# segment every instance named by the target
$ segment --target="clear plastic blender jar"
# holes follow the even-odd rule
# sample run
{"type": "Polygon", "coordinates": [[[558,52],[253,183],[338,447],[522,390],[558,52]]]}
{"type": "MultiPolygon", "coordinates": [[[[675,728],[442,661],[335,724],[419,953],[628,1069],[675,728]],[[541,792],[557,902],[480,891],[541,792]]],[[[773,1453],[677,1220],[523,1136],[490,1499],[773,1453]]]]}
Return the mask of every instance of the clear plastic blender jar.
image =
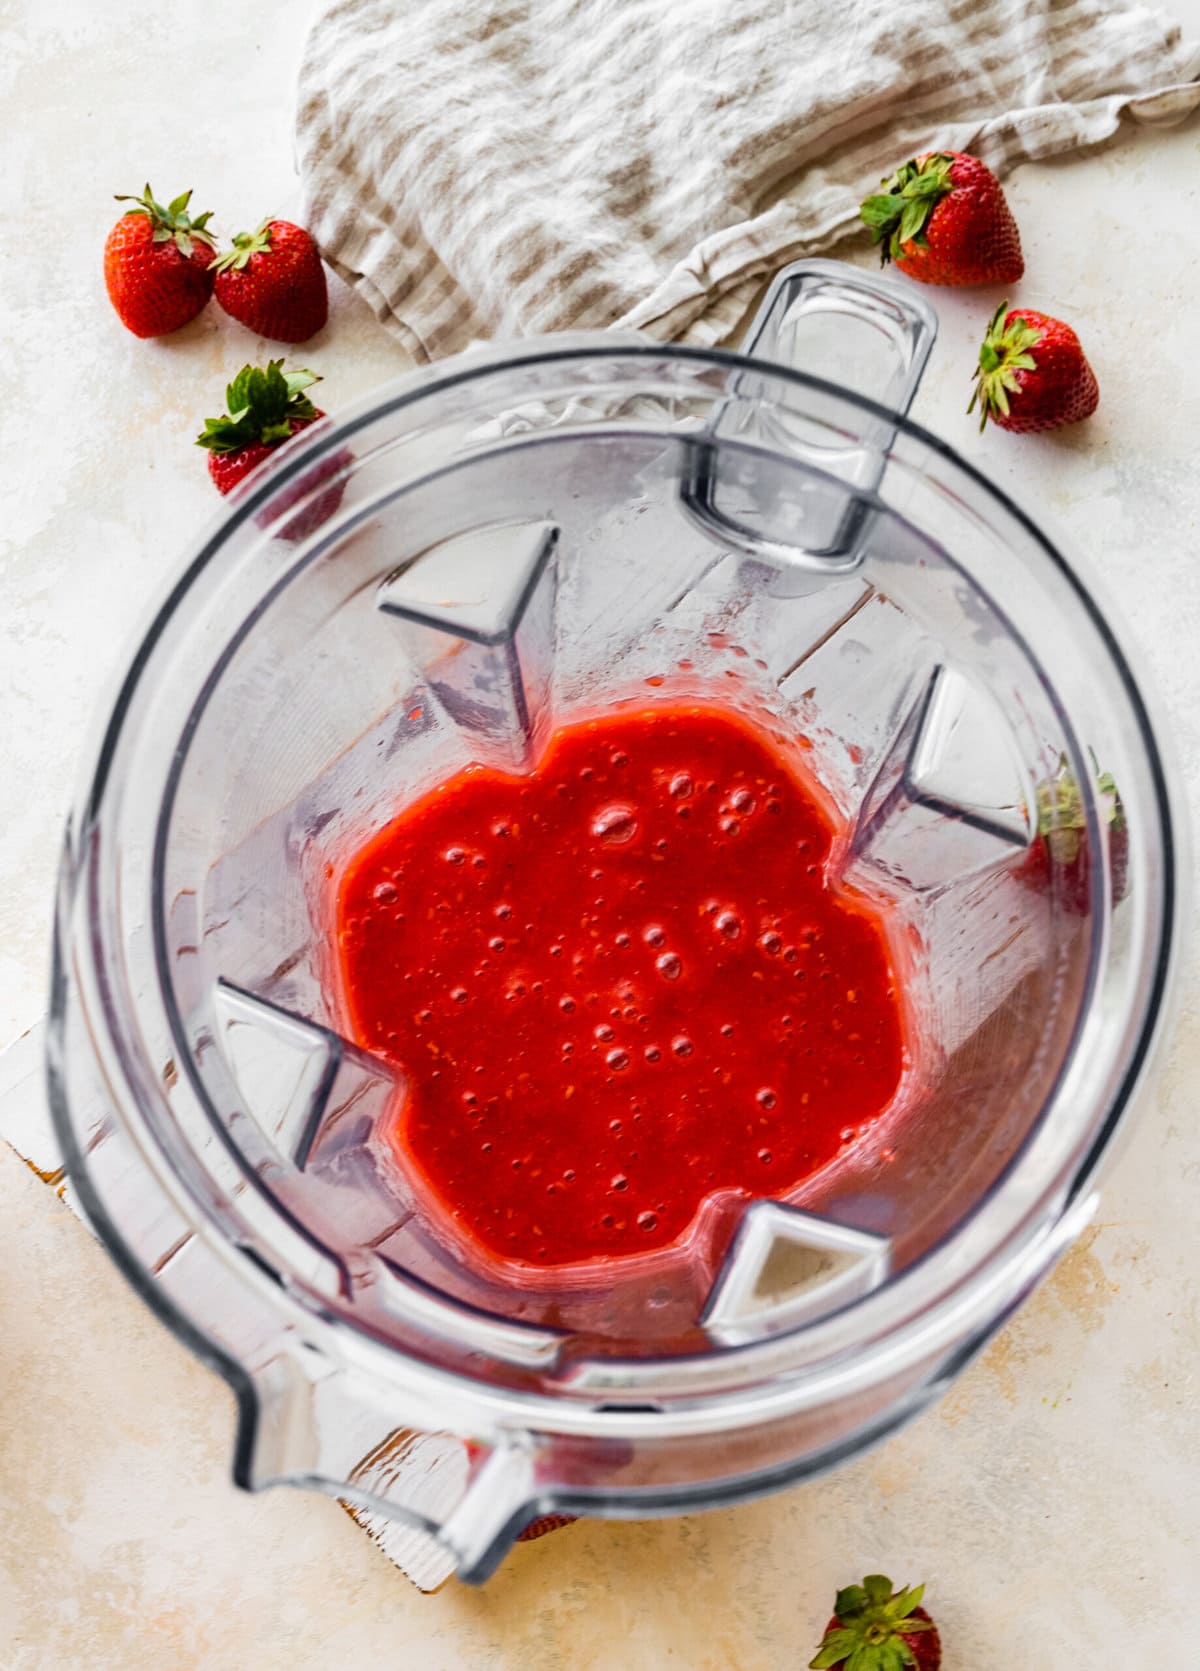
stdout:
{"type": "Polygon", "coordinates": [[[538,1514],[658,1515],[728,1502],[800,1479],[876,1441],[936,1397],[1092,1214],[1097,1169],[1144,1073],[1161,1019],[1178,928],[1178,827],[1145,698],[1086,581],[1021,509],[904,416],[934,336],[933,314],[913,291],[829,262],[802,262],[778,277],[742,356],[602,335],[561,337],[473,353],[404,380],[294,444],[249,483],[191,556],[132,657],[67,834],[58,906],[49,1065],[55,1118],[81,1202],[121,1267],[160,1316],[236,1391],[238,1483],[314,1485],[410,1526],[413,1576],[485,1578],[524,1525],[538,1514]],[[618,1262],[570,1284],[507,1281],[461,1255],[384,1137],[404,1076],[345,1037],[331,974],[322,878],[338,854],[472,759],[522,772],[563,719],[617,699],[684,661],[686,687],[808,738],[810,765],[845,822],[838,875],[886,901],[918,1046],[885,1163],[869,1141],[793,1197],[724,1202],[722,1233],[671,1259],[618,1262]],[[1085,896],[1022,885],[1021,866],[1061,813],[1055,783],[1077,787],[1072,842],[1087,853],[1085,896]],[[1117,786],[1123,826],[1117,849],[1101,773],[1117,786]]]}

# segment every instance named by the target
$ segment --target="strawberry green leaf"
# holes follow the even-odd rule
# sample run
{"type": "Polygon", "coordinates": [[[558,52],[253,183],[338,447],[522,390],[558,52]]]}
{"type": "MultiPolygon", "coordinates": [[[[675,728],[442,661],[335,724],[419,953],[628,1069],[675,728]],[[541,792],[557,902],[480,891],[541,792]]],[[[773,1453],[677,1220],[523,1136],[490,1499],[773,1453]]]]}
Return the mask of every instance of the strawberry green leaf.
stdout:
{"type": "Polygon", "coordinates": [[[835,1606],[835,1619],[810,1666],[814,1668],[838,1667],[848,1671],[910,1671],[919,1664],[908,1638],[934,1628],[931,1621],[910,1617],[920,1604],[924,1593],[924,1585],[894,1591],[891,1581],[885,1575],[870,1574],[859,1584],[838,1591],[835,1606]]]}
{"type": "Polygon", "coordinates": [[[289,438],[296,423],[308,422],[316,417],[316,409],[303,391],[321,379],[309,370],[298,369],[285,375],[281,359],[270,361],[266,367],[247,365],[238,372],[226,389],[227,412],[218,418],[206,419],[196,444],[216,452],[234,452],[252,444],[275,445],[289,438]]]}
{"type": "Polygon", "coordinates": [[[247,365],[238,372],[226,390],[226,403],[229,414],[241,414],[249,410],[249,391],[257,369],[251,365],[247,365]]]}
{"type": "Polygon", "coordinates": [[[901,244],[915,238],[923,229],[927,216],[927,205],[922,199],[914,198],[907,202],[901,216],[898,236],[901,244]]]}
{"type": "MultiPolygon", "coordinates": [[[[1087,819],[1083,795],[1065,756],[1060,759],[1054,776],[1038,785],[1036,793],[1037,832],[1055,863],[1067,867],[1075,862],[1084,844],[1087,819]]],[[[1093,769],[1097,793],[1101,802],[1101,816],[1112,832],[1124,832],[1126,822],[1124,806],[1112,774],[1098,772],[1093,757],[1093,769]]]]}
{"type": "Polygon", "coordinates": [[[809,1662],[809,1671],[828,1671],[828,1668],[840,1665],[847,1656],[854,1651],[860,1640],[857,1634],[847,1629],[834,1629],[824,1638],[816,1656],[809,1662]]]}
{"type": "Polygon", "coordinates": [[[1008,304],[1006,300],[996,311],[989,322],[980,348],[973,393],[967,411],[972,413],[978,401],[980,408],[980,430],[984,429],[989,416],[1008,416],[1011,410],[1009,395],[1020,395],[1024,380],[1021,373],[1037,371],[1038,359],[1032,351],[1041,343],[1044,333],[1022,319],[1008,316],[1008,304]]]}
{"type": "Polygon", "coordinates": [[[218,258],[214,268],[218,273],[229,270],[240,271],[246,267],[252,256],[268,253],[271,248],[270,228],[272,217],[267,217],[253,233],[239,233],[234,236],[231,248],[218,258]]]}
{"type": "Polygon", "coordinates": [[[1098,792],[1106,804],[1109,825],[1113,831],[1124,831],[1126,824],[1125,810],[1114,777],[1110,772],[1097,773],[1096,780],[1098,792]]]}
{"type": "Polygon", "coordinates": [[[297,394],[321,379],[317,375],[306,369],[297,369],[284,373],[289,395],[297,394]]]}
{"type": "Polygon", "coordinates": [[[889,194],[871,196],[864,200],[860,207],[860,216],[868,227],[883,227],[902,215],[907,204],[907,200],[901,196],[889,194]]]}
{"type": "Polygon", "coordinates": [[[882,183],[883,190],[866,198],[860,206],[860,217],[871,231],[873,242],[881,247],[882,262],[902,257],[906,246],[915,243],[927,244],[927,227],[940,202],[954,189],[950,175],[954,158],[940,153],[918,160],[912,158],[882,183]]]}
{"type": "Polygon", "coordinates": [[[917,175],[907,188],[908,193],[915,199],[929,198],[936,199],[943,195],[945,190],[945,176],[941,171],[934,169],[917,175]]]}
{"type": "Polygon", "coordinates": [[[894,1596],[889,1605],[889,1615],[895,1619],[904,1619],[920,1604],[924,1591],[924,1584],[914,1587],[905,1587],[894,1596]]]}
{"type": "Polygon", "coordinates": [[[154,229],[153,242],[158,243],[174,239],[177,249],[187,259],[193,252],[194,240],[198,239],[210,247],[215,247],[213,236],[205,229],[212,212],[194,217],[189,216],[187,208],[191,195],[190,189],[171,200],[168,206],[164,207],[154,199],[148,182],[141,197],[118,193],[115,200],[135,205],[125,213],[143,215],[149,218],[154,229]]]}

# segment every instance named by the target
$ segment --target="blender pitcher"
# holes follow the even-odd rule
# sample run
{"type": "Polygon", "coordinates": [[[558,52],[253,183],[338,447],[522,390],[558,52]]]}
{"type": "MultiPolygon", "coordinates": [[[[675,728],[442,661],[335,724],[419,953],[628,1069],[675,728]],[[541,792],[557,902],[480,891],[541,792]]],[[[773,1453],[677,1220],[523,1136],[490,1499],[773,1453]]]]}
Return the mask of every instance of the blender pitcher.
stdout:
{"type": "Polygon", "coordinates": [[[1094,1212],[1096,1175],[1159,1033],[1177,929],[1177,826],[1146,701],[1086,581],[1020,508],[905,415],[935,334],[935,316],[913,290],[832,262],[803,261],[777,277],[742,355],[591,333],[490,347],[411,376],[294,443],[247,484],[189,559],[131,659],[67,833],[58,901],[49,1068],[55,1120],[81,1203],[121,1268],[163,1320],[231,1384],[240,1407],[233,1470],[241,1486],[312,1485],[412,1528],[405,1559],[418,1583],[485,1578],[530,1519],[547,1513],[653,1516],[735,1501],[803,1478],[877,1441],[935,1398],[1052,1263],[1094,1212]],[[462,1253],[384,1135],[405,1092],[405,1071],[357,1046],[342,1022],[331,957],[328,879],[340,855],[469,761],[524,772],[559,724],[629,697],[710,696],[797,739],[845,827],[832,856],[840,880],[884,902],[913,1048],[894,1115],[788,1198],[721,1196],[682,1246],[588,1270],[510,1279],[462,1253]],[[1078,859],[1069,889],[1054,866],[1028,886],[1029,853],[1059,834],[1078,859]]]}

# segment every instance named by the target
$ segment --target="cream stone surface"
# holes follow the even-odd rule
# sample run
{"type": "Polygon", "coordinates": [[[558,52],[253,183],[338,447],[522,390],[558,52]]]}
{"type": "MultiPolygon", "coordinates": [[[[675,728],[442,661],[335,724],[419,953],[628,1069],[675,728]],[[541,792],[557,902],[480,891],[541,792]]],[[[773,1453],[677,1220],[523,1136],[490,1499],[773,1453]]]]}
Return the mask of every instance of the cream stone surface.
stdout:
{"type": "MultiPolygon", "coordinates": [[[[331,1501],[279,1491],[251,1500],[228,1484],[232,1400],[157,1324],[53,1193],[0,1144],[0,1668],[4,1671],[563,1671],[773,1671],[806,1663],[837,1585],[873,1568],[929,1582],[951,1671],[1025,1671],[1044,1665],[1145,1668],[1200,1663],[1193,1590],[1200,1565],[1200,1234],[1200,1023],[1195,939],[1188,944],[1176,1032],[1090,1232],[942,1404],[884,1448],[823,1481],[735,1510],[659,1523],[578,1526],[516,1552],[489,1587],[419,1596],[331,1501]]],[[[239,363],[271,350],[214,309],[170,340],[143,344],[122,330],[104,299],[99,261],[117,190],[194,191],[225,234],[299,206],[290,148],[290,90],[309,9],[297,0],[0,0],[0,83],[3,87],[0,480],[0,1047],[36,1019],[44,1006],[51,892],[60,836],[85,741],[135,625],[216,503],[192,437],[239,363]]],[[[1040,441],[977,433],[963,412],[976,339],[998,294],[935,295],[943,332],[915,413],[1050,521],[1098,575],[1117,621],[1155,678],[1193,817],[1200,808],[1200,314],[1197,310],[1200,126],[1133,134],[1095,155],[1019,171],[1006,188],[1024,234],[1028,268],[1020,299],[1072,319],[1097,367],[1103,404],[1089,425],[1040,441]]],[[[331,324],[301,355],[325,376],[320,403],[330,409],[404,371],[405,355],[336,283],[331,324]]],[[[1179,21],[1200,34],[1200,0],[1174,0],[1179,21]]]]}

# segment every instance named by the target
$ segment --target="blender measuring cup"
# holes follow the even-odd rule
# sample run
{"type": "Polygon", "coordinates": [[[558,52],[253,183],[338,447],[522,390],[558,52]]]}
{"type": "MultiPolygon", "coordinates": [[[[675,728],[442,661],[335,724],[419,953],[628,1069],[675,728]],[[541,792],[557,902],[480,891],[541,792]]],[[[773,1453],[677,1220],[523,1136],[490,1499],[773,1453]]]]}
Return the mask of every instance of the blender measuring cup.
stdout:
{"type": "Polygon", "coordinates": [[[1094,1205],[1093,1178],[1159,1034],[1178,918],[1177,825],[1144,695],[1085,581],[1025,515],[904,415],[934,333],[927,305],[898,286],[825,262],[797,264],[777,280],[745,357],[588,334],[487,350],[409,378],[296,444],[244,488],[192,555],[133,656],[66,838],[58,908],[49,1069],[56,1124],[82,1204],[130,1279],[182,1338],[226,1377],[239,1399],[235,1478],[320,1487],[412,1527],[413,1562],[425,1576],[485,1577],[527,1520],[542,1513],[664,1514],[733,1500],[804,1477],[885,1434],[933,1398],[1077,1232],[1094,1205]],[[385,1137],[410,1071],[365,1049],[345,1028],[330,951],[329,878],[353,844],[470,761],[525,772],[564,719],[658,690],[713,697],[798,742],[838,817],[835,879],[885,902],[913,1049],[885,1146],[865,1142],[785,1199],[720,1196],[682,1247],[559,1280],[511,1275],[464,1256],[385,1137]],[[1057,829],[1075,845],[1070,881],[1029,861],[1057,829]],[[822,376],[769,358],[820,351],[822,376]]]}

